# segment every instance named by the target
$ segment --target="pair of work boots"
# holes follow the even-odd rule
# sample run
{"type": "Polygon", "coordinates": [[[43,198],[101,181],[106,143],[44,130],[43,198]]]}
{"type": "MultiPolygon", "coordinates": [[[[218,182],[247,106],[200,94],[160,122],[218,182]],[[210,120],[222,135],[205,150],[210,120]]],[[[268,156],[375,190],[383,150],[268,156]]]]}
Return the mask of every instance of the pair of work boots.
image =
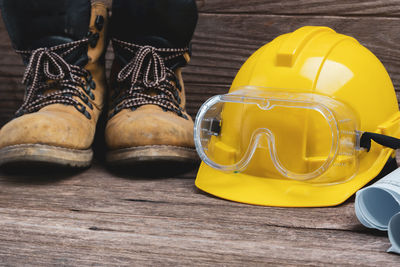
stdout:
{"type": "Polygon", "coordinates": [[[23,81],[27,87],[22,105],[16,113],[16,117],[0,129],[0,165],[27,163],[46,163],[71,167],[88,167],[93,157],[92,145],[100,115],[105,112],[106,125],[104,134],[107,147],[106,161],[112,165],[122,165],[144,161],[156,161],[193,162],[197,157],[193,142],[193,121],[185,110],[185,93],[180,69],[187,64],[190,58],[190,43],[197,21],[197,11],[195,0],[113,0],[112,17],[108,28],[108,11],[104,3],[92,3],[88,0],[3,0],[2,16],[14,47],[22,57],[26,67],[23,81]],[[115,57],[112,66],[109,90],[107,89],[105,71],[105,55],[108,39],[112,40],[115,57]]]}

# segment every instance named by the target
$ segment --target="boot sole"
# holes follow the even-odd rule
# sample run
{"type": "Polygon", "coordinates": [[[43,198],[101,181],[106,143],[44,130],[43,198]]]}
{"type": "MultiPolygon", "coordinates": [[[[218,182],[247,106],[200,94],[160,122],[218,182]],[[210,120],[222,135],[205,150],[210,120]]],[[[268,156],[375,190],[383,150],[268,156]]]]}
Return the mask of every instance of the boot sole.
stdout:
{"type": "Polygon", "coordinates": [[[90,166],[92,161],[93,155],[92,149],[85,150],[71,149],[53,146],[38,144],[23,144],[19,145],[9,146],[0,149],[0,166],[22,164],[37,164],[56,165],[65,167],[80,168],[84,168],[90,166]]]}
{"type": "Polygon", "coordinates": [[[111,166],[115,166],[133,164],[147,163],[156,162],[164,162],[187,163],[195,163],[200,161],[196,151],[194,148],[190,148],[174,146],[162,145],[156,145],[152,146],[145,146],[130,148],[120,149],[107,152],[106,159],[107,163],[111,166]]]}

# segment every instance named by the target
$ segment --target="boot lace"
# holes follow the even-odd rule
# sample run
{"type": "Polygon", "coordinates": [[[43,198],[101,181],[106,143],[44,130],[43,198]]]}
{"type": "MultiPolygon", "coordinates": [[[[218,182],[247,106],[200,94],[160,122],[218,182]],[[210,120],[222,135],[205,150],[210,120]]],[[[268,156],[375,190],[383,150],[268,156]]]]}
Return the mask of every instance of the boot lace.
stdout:
{"type": "Polygon", "coordinates": [[[94,101],[94,94],[90,91],[95,89],[95,84],[89,71],[79,66],[70,64],[63,58],[72,52],[78,49],[83,49],[88,45],[89,39],[84,39],[77,41],[68,43],[48,48],[41,48],[30,51],[15,51],[25,57],[30,59],[23,77],[22,83],[28,86],[27,87],[23,103],[16,113],[16,117],[29,113],[35,112],[48,105],[59,104],[72,105],[89,119],[92,117],[81,102],[85,103],[88,108],[93,109],[93,105],[90,102],[88,96],[94,101]],[[77,96],[81,101],[78,101],[77,96]]]}
{"type": "Polygon", "coordinates": [[[188,52],[189,48],[158,48],[150,46],[142,46],[135,44],[122,41],[114,38],[112,41],[115,48],[124,50],[134,55],[131,61],[121,69],[116,78],[117,84],[115,87],[115,93],[112,98],[112,111],[109,116],[110,119],[123,109],[129,109],[134,110],[141,106],[151,104],[159,106],[165,111],[171,111],[186,119],[187,117],[180,106],[181,102],[179,93],[182,89],[174,71],[166,66],[165,62],[181,56],[188,52]],[[130,86],[127,91],[122,89],[130,86]]]}

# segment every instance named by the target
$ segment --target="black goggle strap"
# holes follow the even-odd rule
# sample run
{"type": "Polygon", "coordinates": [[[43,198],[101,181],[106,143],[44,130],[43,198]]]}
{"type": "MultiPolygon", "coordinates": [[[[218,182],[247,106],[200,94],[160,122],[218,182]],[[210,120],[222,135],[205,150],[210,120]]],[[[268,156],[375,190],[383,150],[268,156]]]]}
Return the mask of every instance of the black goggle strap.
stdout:
{"type": "Polygon", "coordinates": [[[400,147],[400,139],[385,135],[381,134],[374,133],[368,132],[363,132],[360,138],[359,143],[360,147],[364,148],[368,151],[370,150],[371,146],[371,140],[372,140],[381,145],[390,148],[395,149],[399,149],[400,147]]]}

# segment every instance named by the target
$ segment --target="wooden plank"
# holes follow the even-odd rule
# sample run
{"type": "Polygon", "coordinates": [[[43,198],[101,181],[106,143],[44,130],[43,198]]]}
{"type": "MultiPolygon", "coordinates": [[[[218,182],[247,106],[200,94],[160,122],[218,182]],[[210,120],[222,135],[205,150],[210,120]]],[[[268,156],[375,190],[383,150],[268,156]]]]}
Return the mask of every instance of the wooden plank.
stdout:
{"type": "Polygon", "coordinates": [[[185,72],[187,81],[201,83],[213,83],[230,84],[237,71],[252,52],[281,34],[289,32],[306,25],[323,25],[331,27],[344,34],[353,36],[374,53],[383,63],[389,72],[396,87],[400,86],[400,60],[400,34],[399,19],[387,18],[341,18],[310,16],[295,17],[289,16],[257,15],[259,16],[242,15],[201,14],[198,26],[193,43],[193,59],[185,72]]]}
{"type": "MultiPolygon", "coordinates": [[[[144,179],[134,180],[122,180],[112,176],[103,169],[97,167],[68,180],[55,179],[54,184],[50,181],[40,187],[36,183],[30,184],[28,180],[33,177],[19,178],[14,176],[0,177],[0,184],[4,184],[0,190],[0,207],[5,207],[17,210],[35,210],[40,209],[56,211],[61,210],[77,211],[78,212],[128,214],[132,211],[132,204],[141,216],[151,216],[155,214],[164,217],[172,218],[184,216],[189,216],[195,220],[203,220],[207,214],[212,215],[214,221],[222,221],[233,213],[238,212],[233,219],[239,224],[245,224],[249,219],[262,221],[266,225],[312,229],[351,230],[366,230],[361,227],[354,214],[354,204],[350,201],[339,207],[327,208],[295,209],[252,206],[225,201],[205,195],[193,187],[193,175],[187,179],[179,179],[169,178],[153,181],[144,179]],[[147,209],[150,203],[158,203],[151,210],[147,209]],[[31,202],[37,195],[41,198],[31,202]],[[336,216],[338,212],[342,212],[342,216],[336,216]],[[187,207],[187,211],[183,212],[187,207]]],[[[134,172],[131,176],[135,176],[134,172]]]]}
{"type": "MultiPolygon", "coordinates": [[[[356,0],[316,0],[312,1],[306,0],[288,0],[284,1],[276,0],[263,1],[257,0],[196,0],[199,13],[241,13],[287,15],[322,15],[345,16],[380,16],[391,17],[400,15],[400,0],[366,0],[362,1],[356,0]]],[[[104,2],[111,10],[112,0],[92,0],[92,2],[104,2]]]]}
{"type": "Polygon", "coordinates": [[[398,257],[384,252],[389,246],[386,235],[369,231],[359,225],[355,217],[353,204],[350,200],[340,207],[303,209],[252,206],[221,200],[202,193],[193,187],[193,173],[183,178],[170,178],[154,179],[135,177],[135,173],[119,177],[97,165],[88,170],[74,176],[51,174],[43,177],[0,175],[0,260],[3,264],[64,265],[94,265],[98,266],[139,264],[154,265],[189,265],[218,264],[234,266],[268,264],[300,265],[312,263],[318,265],[396,265],[398,257]]]}
{"type": "Polygon", "coordinates": [[[194,222],[189,219],[170,219],[154,216],[149,218],[127,217],[123,220],[121,215],[103,214],[78,215],[53,212],[39,212],[35,214],[21,212],[19,216],[11,213],[1,214],[6,218],[0,220],[1,227],[0,234],[0,259],[5,264],[18,265],[22,264],[37,265],[68,265],[125,266],[133,264],[140,265],[207,265],[227,265],[231,266],[268,264],[295,265],[313,264],[318,265],[353,265],[374,266],[378,265],[393,266],[398,263],[398,256],[381,253],[388,246],[383,241],[384,237],[376,236],[368,236],[359,233],[327,230],[311,231],[274,227],[257,224],[237,225],[233,226],[231,222],[194,222]]]}
{"type": "Polygon", "coordinates": [[[356,0],[316,0],[312,1],[306,0],[287,0],[283,1],[277,0],[262,1],[258,0],[198,0],[197,3],[200,13],[236,13],[247,14],[245,13],[260,14],[289,15],[308,15],[312,14],[317,15],[348,16],[384,16],[388,17],[397,16],[400,14],[400,0],[366,0],[362,1],[356,0]]]}

